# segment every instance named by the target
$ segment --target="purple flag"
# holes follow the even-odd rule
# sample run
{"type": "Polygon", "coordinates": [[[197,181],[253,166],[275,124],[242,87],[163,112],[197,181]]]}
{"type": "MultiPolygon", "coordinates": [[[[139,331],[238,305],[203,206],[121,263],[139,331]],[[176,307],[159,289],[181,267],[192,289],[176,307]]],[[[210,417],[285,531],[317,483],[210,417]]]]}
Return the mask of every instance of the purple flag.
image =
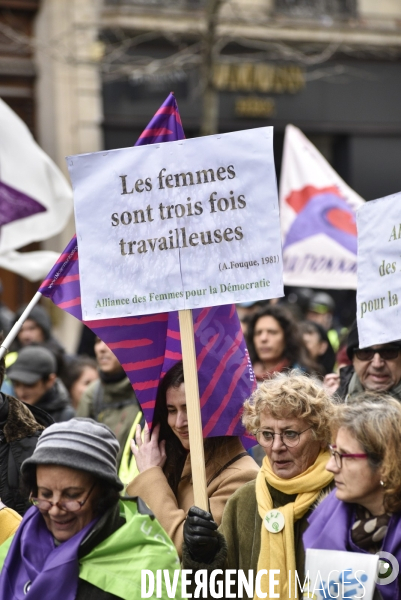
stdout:
{"type": "Polygon", "coordinates": [[[0,227],[6,224],[41,212],[45,212],[46,208],[36,200],[27,195],[0,181],[0,227]]]}
{"type": "MultiPolygon", "coordinates": [[[[147,420],[151,425],[157,388],[161,377],[178,361],[182,359],[181,344],[177,312],[164,313],[137,317],[125,317],[84,322],[82,318],[77,240],[74,236],[39,289],[42,294],[48,297],[58,306],[83,322],[112,350],[122,365],[134,388],[147,420]]],[[[234,305],[222,306],[193,310],[194,327],[203,429],[204,436],[239,435],[247,447],[255,444],[254,438],[246,435],[241,423],[242,404],[252,392],[256,384],[248,353],[238,317],[234,305]]],[[[136,145],[185,139],[175,98],[171,93],[142,134],[136,145]]]]}

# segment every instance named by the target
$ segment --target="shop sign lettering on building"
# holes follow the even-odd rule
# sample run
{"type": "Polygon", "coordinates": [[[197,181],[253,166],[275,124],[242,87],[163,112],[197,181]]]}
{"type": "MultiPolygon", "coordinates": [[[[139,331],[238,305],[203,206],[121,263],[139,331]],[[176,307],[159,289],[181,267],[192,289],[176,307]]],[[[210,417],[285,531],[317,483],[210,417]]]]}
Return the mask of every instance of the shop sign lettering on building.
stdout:
{"type": "Polygon", "coordinates": [[[67,159],[71,179],[73,183],[77,234],[78,238],[83,315],[85,320],[154,313],[278,297],[283,295],[281,246],[277,191],[272,144],[273,128],[265,127],[252,130],[159,144],[74,156],[67,159]]]}
{"type": "Polygon", "coordinates": [[[293,94],[301,91],[305,86],[305,77],[303,68],[297,65],[278,65],[263,63],[217,63],[214,68],[213,76],[213,80],[215,88],[220,91],[274,93],[279,94],[289,93],[293,94]]]}

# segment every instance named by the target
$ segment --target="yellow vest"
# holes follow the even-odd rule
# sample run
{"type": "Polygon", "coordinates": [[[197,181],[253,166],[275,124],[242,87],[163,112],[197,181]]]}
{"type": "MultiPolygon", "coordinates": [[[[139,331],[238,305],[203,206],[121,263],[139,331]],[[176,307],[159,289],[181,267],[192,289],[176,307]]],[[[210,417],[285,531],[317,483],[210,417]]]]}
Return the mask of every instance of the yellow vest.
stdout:
{"type": "MultiPolygon", "coordinates": [[[[133,423],[126,441],[121,459],[118,475],[122,482],[126,486],[137,476],[139,472],[137,468],[136,461],[132,453],[130,444],[135,435],[136,427],[140,422],[142,418],[142,413],[143,412],[139,411],[133,423]]],[[[142,433],[143,436],[143,430],[142,433]]]]}
{"type": "Polygon", "coordinates": [[[13,535],[18,528],[22,518],[16,511],[7,507],[0,501],[0,545],[4,543],[7,539],[13,535]]]}

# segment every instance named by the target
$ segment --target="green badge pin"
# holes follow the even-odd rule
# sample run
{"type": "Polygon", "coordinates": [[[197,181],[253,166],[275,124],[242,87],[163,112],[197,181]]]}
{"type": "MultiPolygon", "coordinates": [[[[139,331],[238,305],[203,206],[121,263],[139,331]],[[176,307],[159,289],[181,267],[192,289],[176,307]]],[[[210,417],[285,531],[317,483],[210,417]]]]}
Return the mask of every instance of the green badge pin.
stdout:
{"type": "Polygon", "coordinates": [[[266,528],[270,533],[278,533],[283,529],[285,524],[285,520],[284,516],[280,511],[276,510],[271,510],[266,513],[263,521],[266,528]]]}

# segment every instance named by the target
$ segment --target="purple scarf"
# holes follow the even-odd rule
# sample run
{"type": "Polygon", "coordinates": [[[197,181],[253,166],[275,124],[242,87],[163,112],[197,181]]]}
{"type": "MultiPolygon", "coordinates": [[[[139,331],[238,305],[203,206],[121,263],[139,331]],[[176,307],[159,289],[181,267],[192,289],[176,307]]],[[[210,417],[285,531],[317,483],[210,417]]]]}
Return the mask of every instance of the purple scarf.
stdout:
{"type": "Polygon", "coordinates": [[[81,543],[96,521],[94,520],[68,540],[56,547],[52,535],[48,529],[42,516],[36,507],[31,507],[26,513],[15,535],[5,560],[0,579],[0,600],[41,600],[45,599],[74,600],[76,596],[79,576],[78,555],[78,549],[81,543]]]}
{"type": "MultiPolygon", "coordinates": [[[[312,513],[308,520],[309,526],[304,534],[303,539],[305,550],[309,548],[314,549],[334,550],[364,553],[351,539],[351,529],[355,519],[355,505],[338,500],[335,495],[336,491],[334,489],[312,513]]],[[[401,566],[401,514],[393,514],[389,522],[387,533],[383,541],[382,550],[395,556],[401,566]]],[[[400,600],[400,575],[392,584],[377,586],[384,600],[400,600]]]]}

